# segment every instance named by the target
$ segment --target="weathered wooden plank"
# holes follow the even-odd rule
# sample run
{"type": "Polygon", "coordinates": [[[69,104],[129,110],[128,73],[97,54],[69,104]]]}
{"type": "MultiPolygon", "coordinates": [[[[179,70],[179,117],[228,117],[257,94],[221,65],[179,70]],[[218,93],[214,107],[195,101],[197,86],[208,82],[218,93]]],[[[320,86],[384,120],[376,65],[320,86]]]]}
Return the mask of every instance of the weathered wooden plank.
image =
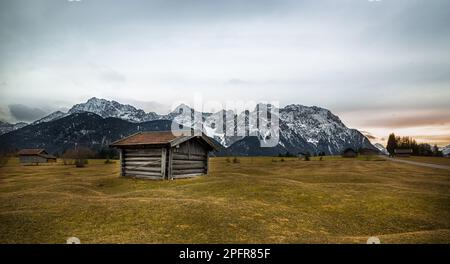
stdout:
{"type": "Polygon", "coordinates": [[[204,155],[206,154],[206,150],[205,147],[206,147],[199,138],[195,137],[194,136],[191,140],[184,142],[183,142],[180,144],[178,146],[179,153],[182,153],[194,155],[204,155]]]}
{"type": "Polygon", "coordinates": [[[197,154],[206,155],[206,151],[207,152],[205,148],[206,146],[197,139],[193,141],[191,145],[191,154],[197,154]]]}
{"type": "Polygon", "coordinates": [[[128,154],[129,153],[125,154],[125,157],[132,157],[130,158],[135,157],[160,157],[161,154],[159,153],[132,153],[128,154]]]}
{"type": "Polygon", "coordinates": [[[182,154],[174,153],[173,158],[175,160],[206,160],[206,156],[200,156],[192,155],[192,153],[190,159],[189,156],[185,154],[182,154]]]}
{"type": "Polygon", "coordinates": [[[125,150],[125,154],[160,154],[161,152],[161,148],[155,148],[153,149],[127,149],[125,150]]]}
{"type": "Polygon", "coordinates": [[[134,170],[126,170],[126,175],[136,175],[151,176],[155,176],[162,177],[161,173],[153,172],[136,171],[134,170]]]}
{"type": "Polygon", "coordinates": [[[161,166],[161,162],[159,161],[130,161],[125,163],[126,165],[137,166],[139,165],[144,166],[155,166],[159,167],[161,166]]]}
{"type": "Polygon", "coordinates": [[[166,156],[167,152],[166,148],[163,148],[161,152],[161,165],[160,170],[163,178],[166,178],[166,156]]]}
{"type": "MultiPolygon", "coordinates": [[[[193,157],[191,156],[200,157],[206,157],[206,154],[199,154],[191,153],[190,156],[193,157]]],[[[189,157],[189,153],[183,152],[176,152],[175,154],[181,155],[185,155],[185,156],[189,157]]]]}
{"type": "Polygon", "coordinates": [[[120,176],[124,176],[125,175],[124,170],[124,165],[123,154],[123,150],[121,149],[119,149],[119,153],[120,165],[120,176]]]}
{"type": "Polygon", "coordinates": [[[147,161],[141,160],[143,161],[126,161],[122,164],[127,165],[132,165],[151,166],[155,166],[160,167],[161,163],[160,161],[147,161]]]}
{"type": "Polygon", "coordinates": [[[167,178],[169,179],[173,179],[172,175],[173,163],[173,148],[169,148],[168,161],[168,170],[167,168],[168,173],[167,178]]]}
{"type": "Polygon", "coordinates": [[[190,174],[195,174],[200,173],[198,174],[203,174],[205,173],[205,169],[185,169],[181,170],[173,169],[173,175],[190,174]]]}
{"type": "Polygon", "coordinates": [[[125,162],[138,161],[149,161],[147,162],[156,161],[160,161],[161,159],[160,157],[156,158],[145,157],[142,157],[138,158],[125,158],[125,162]]]}
{"type": "Polygon", "coordinates": [[[173,160],[173,165],[177,165],[192,164],[199,164],[206,165],[206,160],[173,160]]]}
{"type": "Polygon", "coordinates": [[[157,172],[161,173],[161,167],[152,167],[134,166],[130,166],[126,165],[125,167],[125,171],[142,171],[153,172],[157,172]]]}
{"type": "Polygon", "coordinates": [[[129,174],[131,175],[127,175],[127,177],[131,177],[141,179],[158,180],[162,180],[164,179],[160,176],[155,176],[143,175],[139,175],[129,174]]]}
{"type": "Polygon", "coordinates": [[[173,165],[173,170],[188,169],[206,169],[206,164],[204,163],[202,164],[189,164],[173,165]]]}

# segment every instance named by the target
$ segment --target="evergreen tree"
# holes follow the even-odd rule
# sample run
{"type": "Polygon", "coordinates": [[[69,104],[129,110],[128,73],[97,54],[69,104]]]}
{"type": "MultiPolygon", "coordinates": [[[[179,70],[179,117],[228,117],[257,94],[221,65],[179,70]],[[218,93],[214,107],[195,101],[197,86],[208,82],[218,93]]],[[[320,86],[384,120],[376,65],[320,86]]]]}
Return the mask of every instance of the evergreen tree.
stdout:
{"type": "Polygon", "coordinates": [[[394,155],[394,151],[397,147],[397,139],[394,133],[391,133],[389,136],[386,148],[390,155],[394,155]]]}
{"type": "Polygon", "coordinates": [[[437,157],[443,156],[443,154],[439,149],[437,145],[435,144],[433,147],[432,152],[433,150],[433,155],[435,156],[439,156],[437,157]]]}

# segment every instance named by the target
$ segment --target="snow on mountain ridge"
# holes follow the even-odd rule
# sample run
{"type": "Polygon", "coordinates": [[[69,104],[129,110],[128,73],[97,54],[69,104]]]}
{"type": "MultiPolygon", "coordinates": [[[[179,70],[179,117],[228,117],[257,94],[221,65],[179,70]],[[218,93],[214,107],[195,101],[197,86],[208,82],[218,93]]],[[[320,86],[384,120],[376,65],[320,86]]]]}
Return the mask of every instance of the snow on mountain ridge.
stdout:
{"type": "MultiPolygon", "coordinates": [[[[356,130],[347,128],[337,116],[333,114],[329,110],[315,106],[311,107],[300,105],[289,105],[283,108],[278,109],[278,116],[272,116],[277,114],[277,111],[271,114],[271,119],[278,117],[279,123],[279,130],[268,129],[264,129],[263,124],[268,124],[267,115],[263,115],[259,109],[267,109],[268,105],[258,104],[253,111],[242,112],[238,115],[232,111],[228,110],[226,120],[223,120],[224,110],[214,113],[209,116],[202,122],[203,132],[212,137],[226,147],[233,145],[234,143],[243,139],[248,135],[258,135],[260,142],[266,142],[266,136],[270,134],[279,132],[279,140],[278,145],[283,147],[286,152],[295,153],[302,152],[334,154],[340,153],[345,147],[352,147],[356,149],[363,148],[374,148],[366,137],[356,130]],[[255,120],[259,113],[259,128],[255,120]],[[226,129],[225,134],[223,130],[224,125],[226,129]],[[240,129],[241,133],[236,135],[240,129]]],[[[197,123],[192,123],[189,113],[183,112],[173,120],[186,127],[202,127],[197,123]]]]}
{"type": "Polygon", "coordinates": [[[64,117],[70,114],[59,111],[56,111],[32,123],[33,125],[42,123],[56,120],[64,117]]]}
{"type": "Polygon", "coordinates": [[[146,113],[142,110],[127,104],[121,104],[115,101],[110,101],[103,99],[99,99],[95,97],[89,99],[86,103],[76,104],[69,110],[68,114],[78,113],[83,112],[91,112],[99,115],[104,118],[110,117],[114,117],[126,120],[132,122],[143,122],[153,120],[156,114],[154,113],[146,113]]]}
{"type": "Polygon", "coordinates": [[[7,122],[4,122],[0,121],[0,135],[2,135],[18,129],[19,129],[28,125],[28,123],[22,122],[20,122],[15,124],[11,124],[7,122]]]}
{"type": "Polygon", "coordinates": [[[374,146],[375,147],[382,153],[385,155],[389,155],[389,153],[385,147],[381,144],[379,143],[375,143],[374,146]]]}
{"type": "Polygon", "coordinates": [[[267,144],[274,140],[272,135],[279,135],[279,139],[277,149],[282,149],[291,153],[307,152],[314,153],[338,154],[346,147],[358,148],[363,147],[374,148],[365,136],[356,130],[347,128],[339,118],[326,109],[314,106],[305,106],[297,104],[293,104],[274,110],[270,116],[271,121],[278,120],[278,126],[266,128],[262,125],[268,123],[269,115],[264,114],[262,110],[275,106],[259,103],[252,111],[248,110],[236,114],[233,110],[223,110],[213,113],[204,113],[196,111],[188,106],[183,104],[177,107],[170,113],[166,115],[159,115],[153,112],[147,113],[130,105],[93,97],[86,102],[74,105],[67,113],[55,112],[44,118],[35,122],[35,124],[47,122],[77,113],[88,112],[96,114],[104,118],[114,117],[134,123],[139,123],[156,120],[171,120],[183,126],[184,129],[193,127],[202,129],[204,133],[220,142],[223,146],[228,147],[250,135],[257,135],[260,142],[267,144]],[[198,118],[191,120],[192,113],[198,118]],[[256,121],[259,114],[259,123],[256,121]],[[222,120],[225,114],[226,119],[222,120]]]}

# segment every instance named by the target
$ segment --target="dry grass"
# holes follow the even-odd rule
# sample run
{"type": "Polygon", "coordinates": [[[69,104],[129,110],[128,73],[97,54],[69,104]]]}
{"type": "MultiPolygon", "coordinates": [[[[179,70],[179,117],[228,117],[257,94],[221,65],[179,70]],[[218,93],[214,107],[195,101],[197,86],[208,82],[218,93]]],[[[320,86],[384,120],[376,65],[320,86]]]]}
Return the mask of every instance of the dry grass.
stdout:
{"type": "Polygon", "coordinates": [[[433,164],[450,166],[450,157],[427,157],[415,156],[411,156],[413,157],[403,158],[397,158],[400,159],[412,161],[428,163],[433,164]]]}
{"type": "Polygon", "coordinates": [[[322,160],[301,161],[295,158],[262,158],[239,158],[240,163],[228,163],[225,158],[212,158],[210,167],[211,171],[209,176],[183,180],[160,182],[122,178],[118,176],[119,164],[106,164],[102,161],[91,161],[85,169],[59,165],[43,166],[20,166],[15,159],[0,170],[0,243],[65,243],[66,238],[72,236],[79,237],[83,243],[364,243],[369,236],[379,236],[383,243],[450,243],[450,176],[448,171],[421,167],[375,159],[346,159],[326,157],[322,160]]]}

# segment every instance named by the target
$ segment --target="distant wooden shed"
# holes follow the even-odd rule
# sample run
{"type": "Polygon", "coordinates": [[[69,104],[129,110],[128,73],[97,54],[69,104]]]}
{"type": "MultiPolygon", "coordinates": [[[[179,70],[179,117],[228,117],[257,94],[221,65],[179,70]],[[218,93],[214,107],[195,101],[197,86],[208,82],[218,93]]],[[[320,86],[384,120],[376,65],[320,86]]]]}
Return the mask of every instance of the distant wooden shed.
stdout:
{"type": "Polygon", "coordinates": [[[121,176],[127,176],[159,180],[170,179],[185,178],[200,175],[204,175],[208,173],[209,161],[209,152],[216,149],[216,146],[212,140],[205,135],[192,135],[188,132],[175,135],[169,131],[162,132],[140,132],[119,140],[110,145],[120,150],[121,176]]]}
{"type": "Polygon", "coordinates": [[[394,149],[394,156],[399,157],[410,157],[412,155],[413,151],[412,149],[394,149]]]}
{"type": "Polygon", "coordinates": [[[361,148],[360,150],[359,148],[358,154],[361,155],[370,156],[377,155],[381,154],[380,151],[374,149],[368,148],[361,148]]]}
{"type": "Polygon", "coordinates": [[[353,158],[357,157],[357,153],[354,149],[350,148],[345,149],[342,153],[342,157],[347,158],[353,158]]]}
{"type": "Polygon", "coordinates": [[[45,149],[21,149],[17,154],[19,155],[19,159],[21,164],[32,164],[47,163],[51,163],[56,162],[57,158],[56,157],[49,154],[48,153],[45,149]]]}

